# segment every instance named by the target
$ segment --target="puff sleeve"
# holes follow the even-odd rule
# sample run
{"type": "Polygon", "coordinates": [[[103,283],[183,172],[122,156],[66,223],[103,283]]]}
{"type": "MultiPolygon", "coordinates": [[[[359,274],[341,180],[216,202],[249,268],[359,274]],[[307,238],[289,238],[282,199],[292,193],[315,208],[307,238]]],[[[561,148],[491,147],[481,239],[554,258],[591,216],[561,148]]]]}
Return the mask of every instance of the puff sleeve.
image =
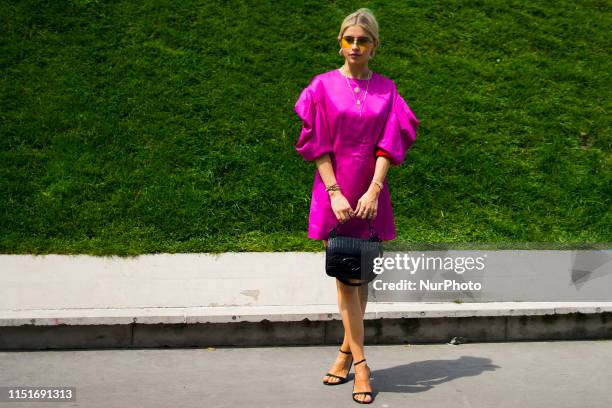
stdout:
{"type": "Polygon", "coordinates": [[[398,92],[394,85],[391,107],[381,135],[377,143],[376,148],[387,152],[392,165],[399,165],[404,162],[407,151],[411,148],[415,141],[417,132],[420,122],[398,92]]]}
{"type": "Polygon", "coordinates": [[[324,112],[316,96],[316,84],[312,81],[301,93],[295,105],[295,111],[303,121],[301,132],[295,147],[298,153],[307,161],[312,161],[324,154],[329,153],[333,151],[331,140],[324,112]]]}

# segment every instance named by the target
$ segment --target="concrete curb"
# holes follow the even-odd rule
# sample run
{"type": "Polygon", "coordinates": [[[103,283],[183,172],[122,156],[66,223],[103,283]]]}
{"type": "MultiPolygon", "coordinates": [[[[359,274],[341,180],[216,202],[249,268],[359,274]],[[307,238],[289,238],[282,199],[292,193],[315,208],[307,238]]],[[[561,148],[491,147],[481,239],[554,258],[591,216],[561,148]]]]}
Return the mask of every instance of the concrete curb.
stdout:
{"type": "MultiPolygon", "coordinates": [[[[49,349],[240,346],[270,346],[339,344],[342,340],[343,330],[340,314],[333,311],[334,305],[321,306],[242,308],[200,308],[37,310],[4,312],[0,318],[0,350],[49,349]]],[[[545,340],[612,339],[612,304],[501,303],[478,304],[432,303],[405,303],[369,304],[364,321],[366,344],[441,343],[458,336],[463,342],[545,340]]]]}
{"type": "MultiPolygon", "coordinates": [[[[29,325],[35,326],[80,325],[169,324],[224,323],[252,322],[257,323],[262,321],[275,322],[326,321],[341,320],[341,316],[337,309],[337,305],[302,305],[219,307],[134,308],[114,309],[48,309],[32,310],[0,311],[0,326],[5,327],[29,325]]],[[[548,302],[499,302],[477,303],[449,303],[445,302],[427,303],[417,303],[397,302],[392,303],[368,302],[364,320],[403,318],[452,318],[475,317],[503,317],[561,315],[576,313],[592,315],[612,312],[612,302],[605,303],[577,302],[558,303],[548,302]]]]}

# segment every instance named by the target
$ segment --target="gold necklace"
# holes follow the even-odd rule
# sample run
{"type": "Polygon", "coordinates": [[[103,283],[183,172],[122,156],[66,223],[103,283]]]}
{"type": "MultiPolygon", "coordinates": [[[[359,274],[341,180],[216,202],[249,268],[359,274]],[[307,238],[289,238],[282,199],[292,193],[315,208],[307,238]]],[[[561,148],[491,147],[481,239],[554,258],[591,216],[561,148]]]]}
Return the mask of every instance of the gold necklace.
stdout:
{"type": "Polygon", "coordinates": [[[351,94],[352,94],[356,104],[359,109],[359,114],[361,118],[362,114],[363,106],[365,105],[365,101],[367,97],[369,88],[370,80],[374,72],[370,70],[369,75],[367,79],[367,85],[366,90],[364,95],[363,104],[362,104],[360,100],[355,98],[355,93],[357,93],[361,90],[357,84],[353,89],[350,84],[346,75],[340,71],[343,76],[345,77],[347,84],[351,90],[351,94]]]}

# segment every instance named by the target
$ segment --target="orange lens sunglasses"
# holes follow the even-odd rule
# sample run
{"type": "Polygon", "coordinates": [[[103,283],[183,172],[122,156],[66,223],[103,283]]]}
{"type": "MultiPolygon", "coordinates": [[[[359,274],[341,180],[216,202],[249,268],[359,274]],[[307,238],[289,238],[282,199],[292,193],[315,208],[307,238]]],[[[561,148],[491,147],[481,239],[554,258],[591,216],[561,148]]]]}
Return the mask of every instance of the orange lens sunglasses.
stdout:
{"type": "Polygon", "coordinates": [[[351,48],[356,41],[359,48],[361,52],[365,52],[369,47],[373,41],[368,37],[359,37],[347,36],[343,36],[341,43],[343,48],[351,48]]]}

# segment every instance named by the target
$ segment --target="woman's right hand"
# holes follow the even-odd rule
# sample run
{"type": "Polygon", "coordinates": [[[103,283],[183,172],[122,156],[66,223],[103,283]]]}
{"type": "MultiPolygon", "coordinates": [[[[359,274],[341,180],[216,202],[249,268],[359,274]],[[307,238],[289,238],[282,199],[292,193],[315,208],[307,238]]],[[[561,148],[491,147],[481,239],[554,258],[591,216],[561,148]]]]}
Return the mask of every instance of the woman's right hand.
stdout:
{"type": "Polygon", "coordinates": [[[330,195],[331,205],[333,211],[338,221],[342,224],[346,222],[352,218],[354,214],[353,210],[345,196],[338,190],[334,191],[330,191],[330,195]]]}

